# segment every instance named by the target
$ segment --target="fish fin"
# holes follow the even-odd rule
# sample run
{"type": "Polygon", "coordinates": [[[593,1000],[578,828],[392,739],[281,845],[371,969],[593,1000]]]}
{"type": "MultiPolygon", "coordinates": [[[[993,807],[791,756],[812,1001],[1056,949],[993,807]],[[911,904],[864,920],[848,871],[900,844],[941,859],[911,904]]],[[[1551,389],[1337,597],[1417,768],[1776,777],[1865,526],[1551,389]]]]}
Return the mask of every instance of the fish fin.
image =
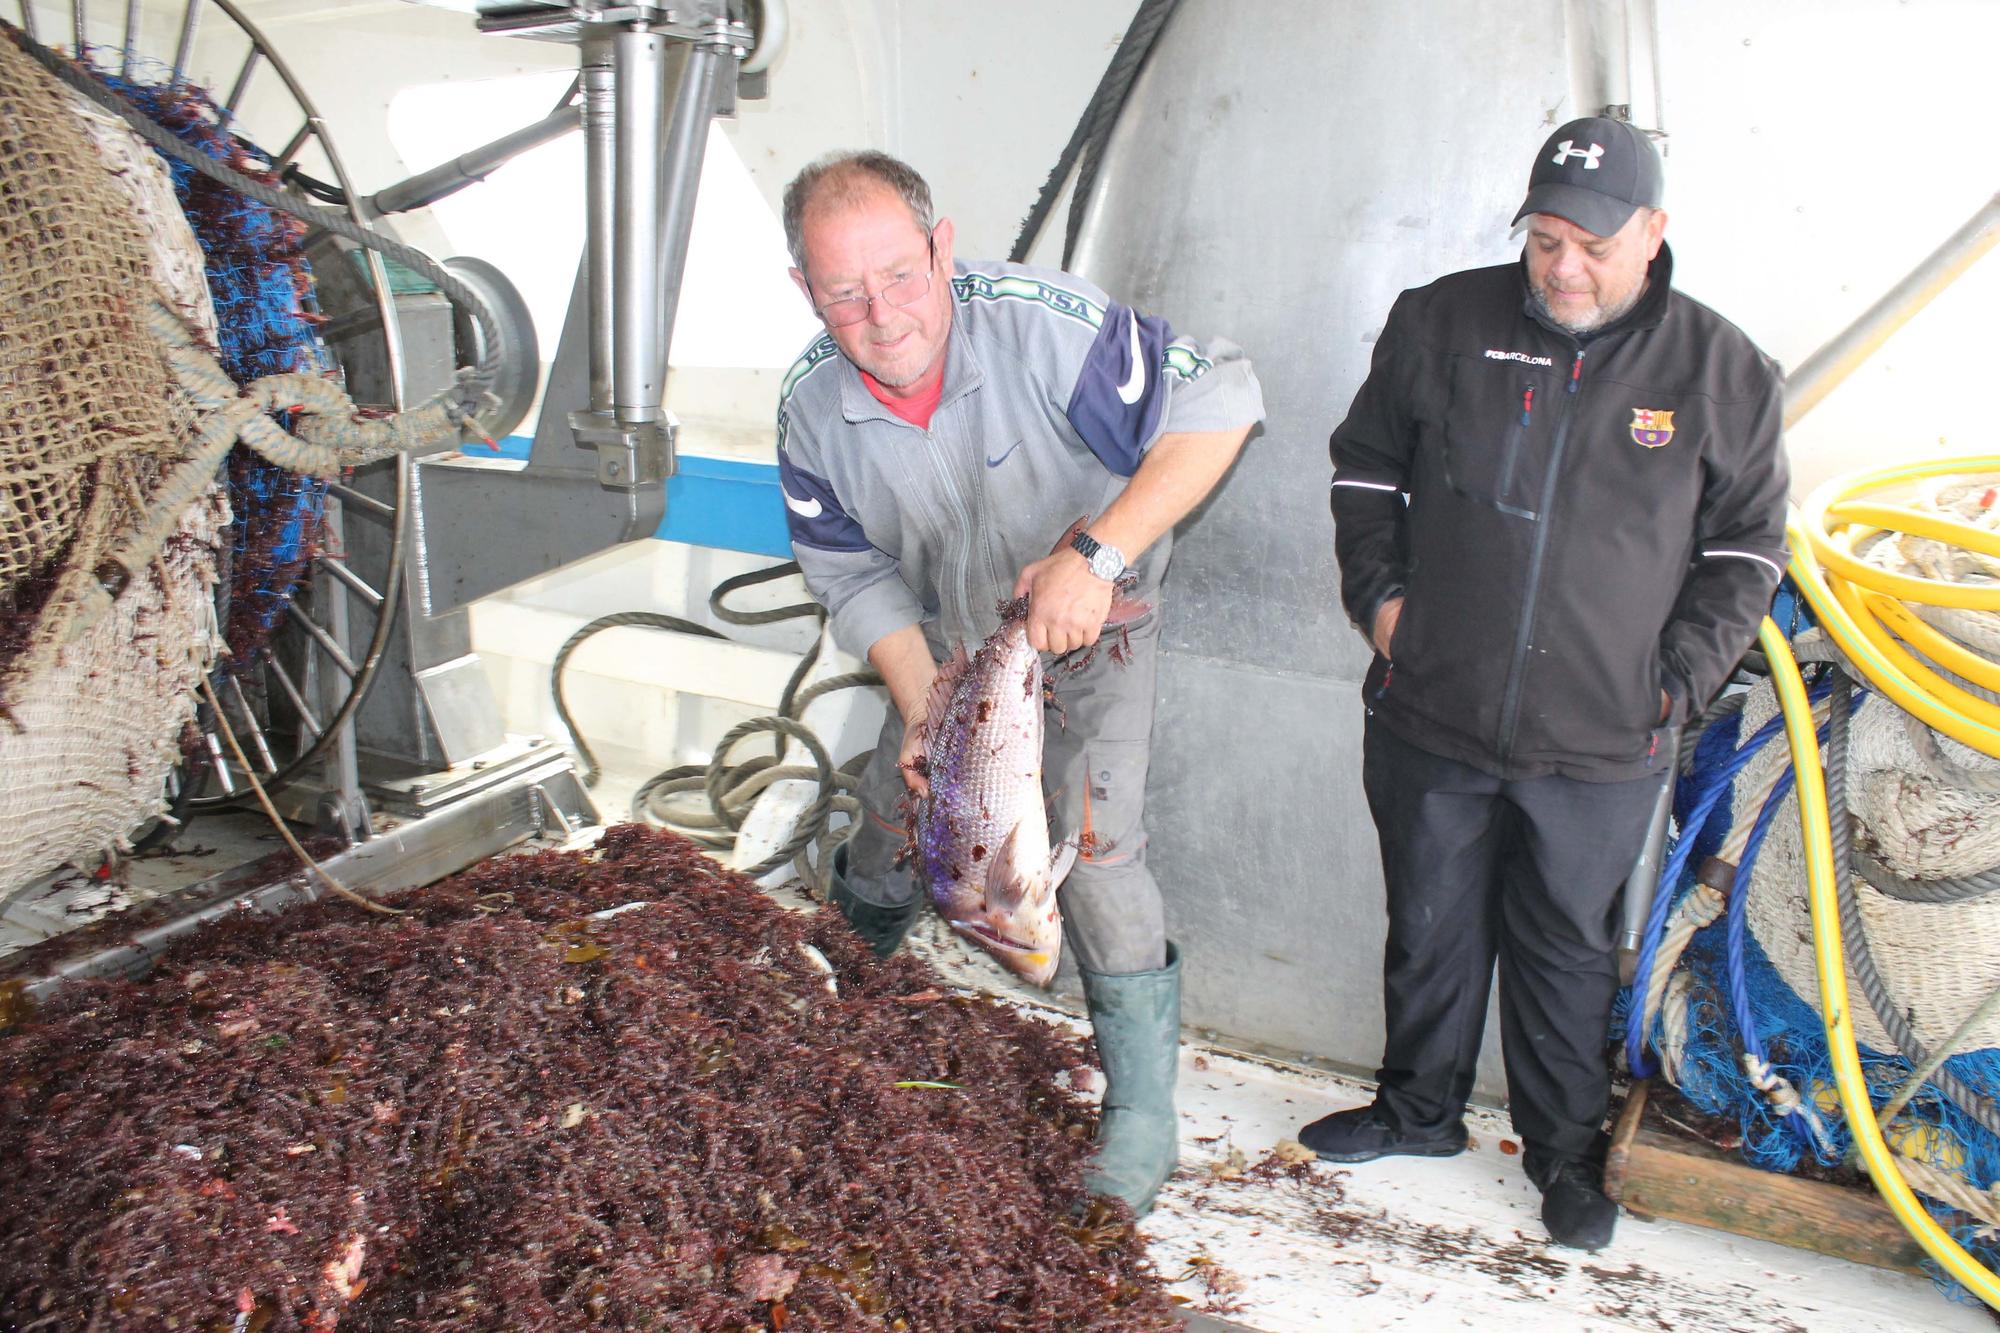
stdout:
{"type": "Polygon", "coordinates": [[[970,669],[970,660],[961,642],[947,660],[939,665],[926,700],[925,718],[927,722],[942,717],[960,683],[970,669]]]}
{"type": "Polygon", "coordinates": [[[1050,554],[1055,555],[1068,548],[1075,537],[1086,530],[1091,517],[1088,513],[1081,516],[1065,531],[1052,548],[1050,554]]]}
{"type": "Polygon", "coordinates": [[[1151,603],[1142,600],[1116,595],[1103,623],[1107,626],[1124,625],[1135,621],[1149,613],[1154,609],[1151,603]]]}
{"type": "Polygon", "coordinates": [[[1009,913],[1017,910],[1032,884],[1044,871],[1044,867],[1019,864],[1017,858],[1022,824],[1017,823],[1002,840],[992,856],[986,875],[986,896],[990,905],[1009,913]]]}
{"type": "Polygon", "coordinates": [[[1059,888],[1070,872],[1078,856],[1078,843],[1073,839],[1065,839],[1052,849],[1049,870],[1049,884],[1059,888]]]}

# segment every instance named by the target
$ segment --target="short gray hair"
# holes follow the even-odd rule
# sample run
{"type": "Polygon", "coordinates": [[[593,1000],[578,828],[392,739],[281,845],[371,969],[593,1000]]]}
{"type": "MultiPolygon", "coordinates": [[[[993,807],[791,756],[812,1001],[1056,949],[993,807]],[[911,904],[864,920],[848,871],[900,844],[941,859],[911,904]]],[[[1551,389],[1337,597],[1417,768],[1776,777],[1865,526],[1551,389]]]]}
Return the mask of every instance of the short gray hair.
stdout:
{"type": "Polygon", "coordinates": [[[823,190],[834,191],[833,201],[843,203],[859,202],[870,182],[889,188],[904,201],[918,227],[927,233],[936,225],[929,185],[917,171],[888,154],[872,150],[844,150],[826,155],[801,170],[785,188],[782,207],[783,222],[788,249],[795,266],[804,269],[803,224],[805,213],[823,190]]]}

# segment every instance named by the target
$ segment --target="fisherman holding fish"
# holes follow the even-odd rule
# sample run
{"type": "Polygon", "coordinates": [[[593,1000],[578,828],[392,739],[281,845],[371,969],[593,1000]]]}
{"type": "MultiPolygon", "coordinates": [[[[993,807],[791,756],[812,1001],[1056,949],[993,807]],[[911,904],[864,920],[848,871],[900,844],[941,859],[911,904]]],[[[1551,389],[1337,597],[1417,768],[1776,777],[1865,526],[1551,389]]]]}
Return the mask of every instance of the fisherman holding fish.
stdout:
{"type": "Polygon", "coordinates": [[[1330,1161],[1459,1154],[1496,957],[1510,1110],[1553,1239],[1589,1251],[1609,1243],[1617,1209],[1602,1193],[1607,1021],[1618,986],[1614,952],[1619,890],[1633,865],[1673,751],[1671,734],[1719,691],[1752,638],[1783,568],[1788,469],[1779,436],[1782,396],[1778,370],[1735,326],[1673,289],[1658,154],[1645,134],[1623,122],[1593,117],[1561,126],[1540,148],[1516,222],[1527,234],[1520,262],[1451,275],[1400,296],[1378,341],[1368,378],[1332,439],[1334,535],[1346,611],[1377,652],[1365,681],[1363,784],[1380,839],[1390,921],[1385,966],[1386,1043],[1375,1103],[1305,1125],[1300,1140],[1330,1161]]]}
{"type": "Polygon", "coordinates": [[[779,467],[793,547],[811,593],[827,607],[836,641],[877,666],[895,703],[860,785],[864,816],[833,860],[832,900],[881,957],[894,952],[920,911],[927,886],[956,928],[1020,974],[1045,983],[1055,966],[1053,893],[1079,967],[1108,1089],[1087,1188],[1146,1212],[1178,1157],[1173,1095],[1179,1025],[1179,961],[1146,858],[1143,801],[1153,715],[1158,614],[1142,614],[1099,641],[1121,586],[1135,605],[1157,609],[1174,526],[1220,481],[1263,410],[1249,362],[1227,341],[1193,342],[1072,275],[1011,264],[954,260],[952,221],[935,217],[928,185],[913,169],[883,153],[839,153],[808,166],[787,186],[783,215],[795,281],[826,327],[785,376],[778,412],[779,467]],[[1074,655],[1051,673],[1062,718],[1042,735],[1040,654],[1074,655]],[[905,794],[924,803],[916,859],[927,885],[896,863],[906,841],[905,794]],[[971,788],[973,757],[1007,757],[1015,787],[971,788]],[[925,776],[927,751],[941,760],[933,793],[925,776]],[[1003,631],[1002,604],[1026,601],[1003,631]]]}

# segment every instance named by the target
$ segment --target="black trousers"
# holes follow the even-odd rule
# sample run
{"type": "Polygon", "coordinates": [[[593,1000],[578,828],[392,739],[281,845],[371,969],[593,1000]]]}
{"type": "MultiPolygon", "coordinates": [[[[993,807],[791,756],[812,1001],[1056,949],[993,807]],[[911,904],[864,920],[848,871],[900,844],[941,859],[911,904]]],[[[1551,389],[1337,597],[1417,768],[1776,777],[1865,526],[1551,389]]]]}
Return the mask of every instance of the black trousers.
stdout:
{"type": "Polygon", "coordinates": [[[1511,782],[1417,749],[1369,716],[1364,737],[1364,787],[1380,840],[1390,918],[1383,979],[1387,1030],[1377,1104],[1402,1131],[1420,1136],[1444,1131],[1460,1117],[1473,1084],[1496,957],[1499,969],[1503,1047],[1513,1123],[1532,1156],[1542,1161],[1596,1154],[1608,1106],[1607,1023],[1618,986],[1615,959],[1620,893],[1643,839],[1662,777],[1599,784],[1554,776],[1511,782]]]}

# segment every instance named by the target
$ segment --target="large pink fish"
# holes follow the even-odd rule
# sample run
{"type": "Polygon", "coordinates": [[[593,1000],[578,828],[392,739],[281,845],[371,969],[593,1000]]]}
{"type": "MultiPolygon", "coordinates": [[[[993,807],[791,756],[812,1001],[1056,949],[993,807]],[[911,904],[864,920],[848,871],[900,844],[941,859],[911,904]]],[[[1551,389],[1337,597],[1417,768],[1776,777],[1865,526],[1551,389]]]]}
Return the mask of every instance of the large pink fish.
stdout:
{"type": "Polygon", "coordinates": [[[930,794],[915,801],[910,842],[919,874],[947,923],[962,936],[992,953],[1010,970],[1035,985],[1047,986],[1057,971],[1063,936],[1055,893],[1075,861],[1077,846],[1068,839],[1052,847],[1042,784],[1044,724],[1044,676],[1041,658],[1027,641],[1025,598],[1004,608],[1002,626],[969,658],[962,645],[940,669],[930,695],[925,770],[930,794]]]}

